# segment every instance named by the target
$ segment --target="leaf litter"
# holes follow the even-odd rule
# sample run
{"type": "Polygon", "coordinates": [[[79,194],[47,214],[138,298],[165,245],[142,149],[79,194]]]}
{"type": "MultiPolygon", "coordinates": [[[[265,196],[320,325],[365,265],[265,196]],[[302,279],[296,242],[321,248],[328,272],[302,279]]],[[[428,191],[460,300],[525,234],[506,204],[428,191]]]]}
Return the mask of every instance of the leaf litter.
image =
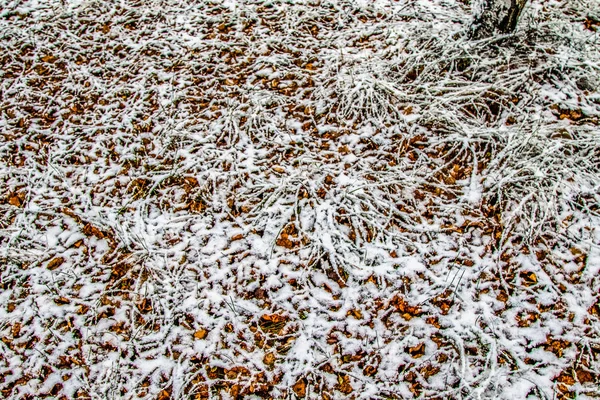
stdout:
{"type": "Polygon", "coordinates": [[[4,1],[1,8],[0,229],[0,393],[6,399],[69,398],[177,399],[242,398],[389,399],[412,398],[597,398],[600,381],[600,240],[599,39],[596,1],[530,1],[516,33],[472,42],[465,37],[472,15],[467,1],[288,1],[198,2],[196,1],[4,1]]]}

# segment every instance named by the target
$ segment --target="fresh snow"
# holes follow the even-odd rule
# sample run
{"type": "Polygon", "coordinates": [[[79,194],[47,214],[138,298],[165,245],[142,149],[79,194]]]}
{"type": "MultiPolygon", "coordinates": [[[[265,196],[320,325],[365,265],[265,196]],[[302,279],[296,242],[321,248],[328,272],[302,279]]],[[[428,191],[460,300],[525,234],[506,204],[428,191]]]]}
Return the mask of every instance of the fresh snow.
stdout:
{"type": "Polygon", "coordinates": [[[598,0],[529,0],[516,33],[471,42],[467,34],[477,0],[316,0],[186,1],[164,0],[0,1],[0,397],[8,399],[345,399],[556,399],[600,397],[600,29],[598,0]]]}

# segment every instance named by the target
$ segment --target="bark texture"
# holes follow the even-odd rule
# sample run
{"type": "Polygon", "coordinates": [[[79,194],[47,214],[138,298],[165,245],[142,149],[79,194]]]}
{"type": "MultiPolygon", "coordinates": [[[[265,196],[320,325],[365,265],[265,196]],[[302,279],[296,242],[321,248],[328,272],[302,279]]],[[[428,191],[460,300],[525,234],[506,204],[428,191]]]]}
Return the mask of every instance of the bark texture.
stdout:
{"type": "Polygon", "coordinates": [[[475,18],[471,31],[471,38],[476,39],[480,39],[491,36],[498,32],[504,34],[512,32],[515,30],[521,13],[527,1],[528,0],[483,0],[483,7],[479,14],[475,18]]]}

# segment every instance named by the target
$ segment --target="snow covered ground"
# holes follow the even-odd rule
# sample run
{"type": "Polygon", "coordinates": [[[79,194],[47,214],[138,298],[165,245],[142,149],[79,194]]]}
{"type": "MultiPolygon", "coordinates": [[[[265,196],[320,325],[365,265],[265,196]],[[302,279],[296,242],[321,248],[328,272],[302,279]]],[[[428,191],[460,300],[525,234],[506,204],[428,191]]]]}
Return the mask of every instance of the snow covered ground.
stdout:
{"type": "Polygon", "coordinates": [[[468,0],[140,1],[0,1],[0,394],[5,399],[294,399],[451,399],[600,398],[600,3],[595,0],[531,0],[515,33],[472,42],[467,37],[472,12],[468,0]]]}

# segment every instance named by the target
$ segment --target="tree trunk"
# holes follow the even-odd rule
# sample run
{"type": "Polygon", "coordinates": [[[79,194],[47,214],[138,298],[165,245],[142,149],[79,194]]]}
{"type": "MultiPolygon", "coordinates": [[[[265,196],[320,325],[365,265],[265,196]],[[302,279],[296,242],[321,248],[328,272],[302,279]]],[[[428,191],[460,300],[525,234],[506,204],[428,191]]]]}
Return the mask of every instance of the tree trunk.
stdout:
{"type": "Polygon", "coordinates": [[[498,32],[505,34],[513,32],[516,28],[519,17],[527,1],[528,0],[483,0],[482,5],[483,9],[476,15],[472,26],[470,35],[472,39],[480,39],[491,36],[498,32]]]}

